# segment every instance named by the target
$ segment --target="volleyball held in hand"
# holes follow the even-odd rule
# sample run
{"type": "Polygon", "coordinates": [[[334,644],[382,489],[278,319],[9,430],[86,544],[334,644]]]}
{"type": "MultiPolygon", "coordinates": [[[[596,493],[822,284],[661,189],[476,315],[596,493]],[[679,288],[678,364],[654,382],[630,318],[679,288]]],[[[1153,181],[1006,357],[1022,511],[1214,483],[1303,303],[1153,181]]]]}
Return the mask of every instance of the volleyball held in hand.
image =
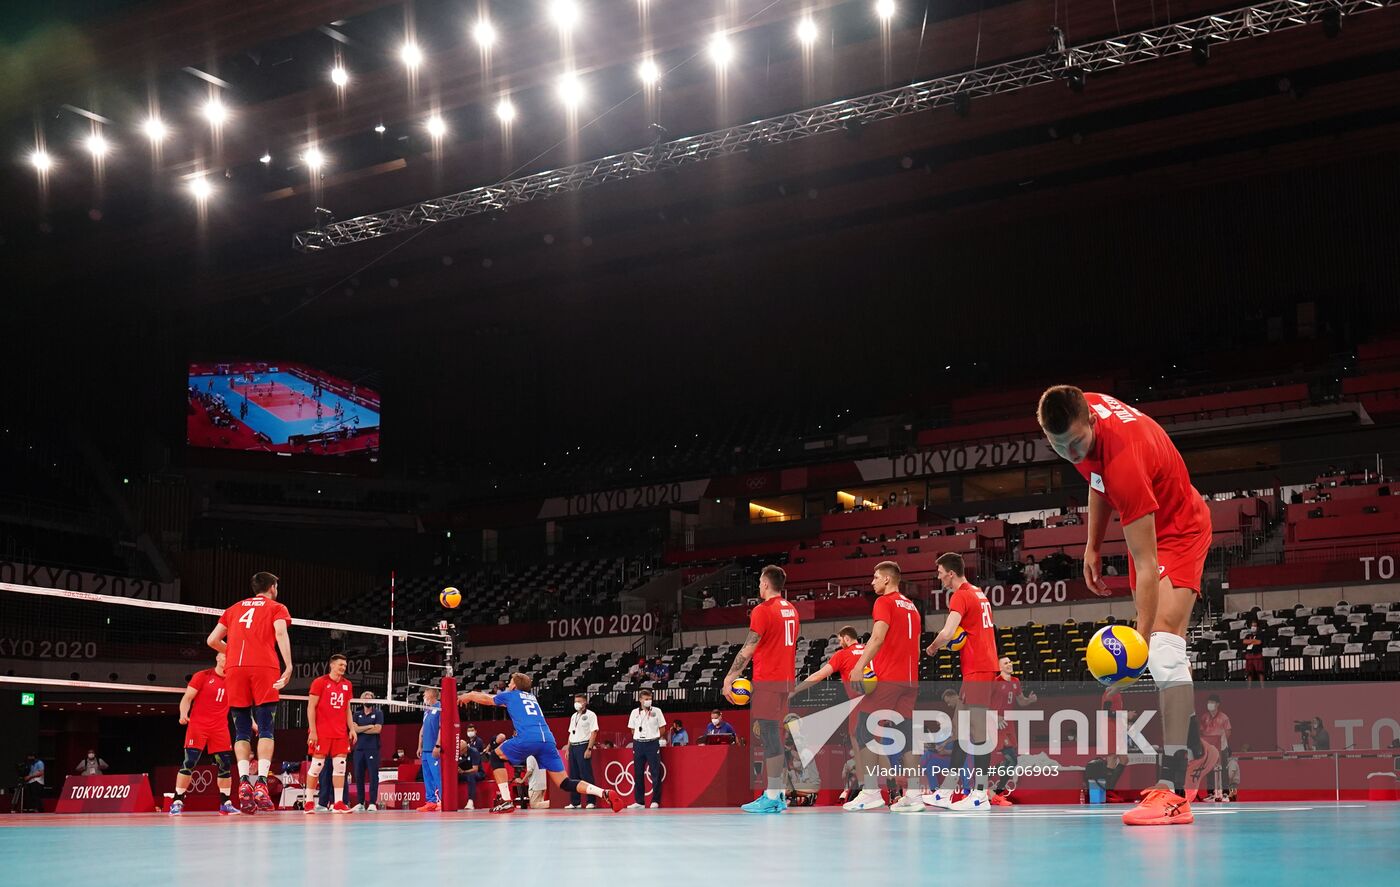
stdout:
{"type": "Polygon", "coordinates": [[[968,634],[965,629],[959,626],[950,640],[948,644],[948,649],[955,652],[962,651],[968,640],[968,634]]]}
{"type": "Polygon", "coordinates": [[[1089,641],[1085,654],[1085,661],[1094,678],[1106,686],[1121,686],[1137,680],[1146,669],[1148,662],[1148,645],[1142,635],[1129,625],[1113,624],[1099,629],[1089,641]]]}
{"type": "Polygon", "coordinates": [[[444,608],[455,609],[460,605],[462,597],[460,591],[454,587],[447,587],[440,592],[440,602],[444,608]]]}
{"type": "Polygon", "coordinates": [[[746,678],[736,678],[732,685],[728,697],[729,701],[735,705],[741,706],[748,705],[750,701],[752,693],[752,683],[746,678]]]}
{"type": "Polygon", "coordinates": [[[874,692],[878,682],[878,677],[872,665],[867,664],[863,672],[862,679],[856,683],[856,688],[863,694],[868,695],[874,692]]]}

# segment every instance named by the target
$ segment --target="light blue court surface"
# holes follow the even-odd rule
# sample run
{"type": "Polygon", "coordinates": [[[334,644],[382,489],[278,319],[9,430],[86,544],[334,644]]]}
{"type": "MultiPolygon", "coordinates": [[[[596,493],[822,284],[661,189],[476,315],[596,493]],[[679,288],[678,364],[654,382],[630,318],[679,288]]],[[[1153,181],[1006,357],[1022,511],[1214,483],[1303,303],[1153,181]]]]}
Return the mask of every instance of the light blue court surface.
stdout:
{"type": "MultiPolygon", "coordinates": [[[[316,403],[312,398],[314,383],[288,372],[256,374],[255,384],[276,383],[279,389],[304,395],[306,400],[298,408],[296,404],[281,404],[275,410],[265,408],[254,398],[248,399],[248,414],[242,421],[254,430],[267,436],[273,444],[285,444],[292,435],[312,435],[329,431],[376,427],[380,424],[379,414],[374,410],[324,389],[321,397],[322,417],[316,418],[316,403]],[[338,417],[335,411],[338,405],[343,410],[338,417]]],[[[190,375],[189,385],[201,392],[221,395],[229,409],[237,416],[247,387],[241,376],[225,375],[190,375]]]]}
{"type": "Polygon", "coordinates": [[[1351,805],[1289,804],[1197,805],[1194,826],[1129,829],[1119,822],[1123,807],[1024,807],[981,814],[847,814],[833,808],[759,817],[725,811],[525,812],[499,818],[483,812],[446,816],[405,812],[310,817],[292,812],[225,818],[213,814],[62,817],[52,815],[0,817],[0,884],[70,887],[179,884],[188,887],[297,885],[432,885],[484,883],[506,887],[565,884],[728,887],[837,884],[1053,885],[1063,887],[1086,885],[1299,885],[1342,887],[1400,884],[1400,803],[1351,805]]]}

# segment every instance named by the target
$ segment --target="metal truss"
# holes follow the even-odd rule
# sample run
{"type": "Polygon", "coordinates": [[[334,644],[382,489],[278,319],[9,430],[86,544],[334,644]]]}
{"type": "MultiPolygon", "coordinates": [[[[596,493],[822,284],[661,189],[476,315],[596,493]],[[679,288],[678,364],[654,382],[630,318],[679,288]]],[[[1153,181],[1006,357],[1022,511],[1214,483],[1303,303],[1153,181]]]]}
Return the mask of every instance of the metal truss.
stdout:
{"type": "Polygon", "coordinates": [[[1324,22],[1324,26],[1339,26],[1342,18],[1400,4],[1400,0],[1275,0],[1072,47],[1053,44],[1045,53],[711,132],[521,177],[296,233],[292,244],[297,251],[311,252],[418,229],[430,224],[504,210],[512,206],[771,145],[799,140],[948,106],[961,107],[972,98],[1006,93],[1061,80],[1082,88],[1084,77],[1151,60],[1193,52],[1208,54],[1209,47],[1324,22]]]}

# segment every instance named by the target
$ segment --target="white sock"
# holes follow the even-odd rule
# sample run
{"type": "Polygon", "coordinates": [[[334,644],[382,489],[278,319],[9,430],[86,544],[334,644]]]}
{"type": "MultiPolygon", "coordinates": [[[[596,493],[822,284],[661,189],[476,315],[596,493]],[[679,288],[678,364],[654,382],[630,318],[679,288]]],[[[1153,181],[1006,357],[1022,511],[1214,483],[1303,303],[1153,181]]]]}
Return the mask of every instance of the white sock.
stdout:
{"type": "Polygon", "coordinates": [[[509,802],[513,802],[508,783],[498,783],[498,788],[502,799],[509,802]]]}
{"type": "Polygon", "coordinates": [[[250,761],[245,759],[237,761],[238,772],[240,777],[246,779],[250,773],[250,761]]]}
{"type": "Polygon", "coordinates": [[[767,789],[765,792],[766,797],[773,799],[781,799],[784,795],[784,791],[781,789],[767,789]]]}
{"type": "Polygon", "coordinates": [[[604,794],[604,790],[597,786],[590,784],[579,784],[578,790],[588,795],[601,798],[604,794]]]}
{"type": "Polygon", "coordinates": [[[342,785],[334,787],[334,797],[337,802],[344,802],[345,798],[345,787],[342,783],[342,785]]]}
{"type": "Polygon", "coordinates": [[[271,759],[259,759],[258,764],[258,772],[261,777],[265,778],[270,774],[271,768],[271,759]]]}

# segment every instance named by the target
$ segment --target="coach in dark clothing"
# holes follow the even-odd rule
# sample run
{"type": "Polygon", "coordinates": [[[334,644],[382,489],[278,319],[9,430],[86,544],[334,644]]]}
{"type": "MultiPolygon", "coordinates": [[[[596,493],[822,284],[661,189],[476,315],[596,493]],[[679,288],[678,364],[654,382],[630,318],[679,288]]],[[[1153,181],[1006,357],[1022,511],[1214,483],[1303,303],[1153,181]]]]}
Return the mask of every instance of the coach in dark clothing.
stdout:
{"type": "MultiPolygon", "coordinates": [[[[379,779],[381,731],[385,722],[385,713],[381,707],[362,704],[355,707],[352,713],[355,725],[356,741],[352,751],[352,776],[357,792],[357,807],[377,806],[378,783],[379,779]]],[[[362,699],[373,699],[373,694],[367,691],[362,694],[362,699]]]]}
{"type": "Polygon", "coordinates": [[[1330,750],[1330,737],[1328,733],[1325,729],[1323,720],[1319,717],[1313,720],[1312,739],[1312,746],[1313,750],[1330,750]]]}

